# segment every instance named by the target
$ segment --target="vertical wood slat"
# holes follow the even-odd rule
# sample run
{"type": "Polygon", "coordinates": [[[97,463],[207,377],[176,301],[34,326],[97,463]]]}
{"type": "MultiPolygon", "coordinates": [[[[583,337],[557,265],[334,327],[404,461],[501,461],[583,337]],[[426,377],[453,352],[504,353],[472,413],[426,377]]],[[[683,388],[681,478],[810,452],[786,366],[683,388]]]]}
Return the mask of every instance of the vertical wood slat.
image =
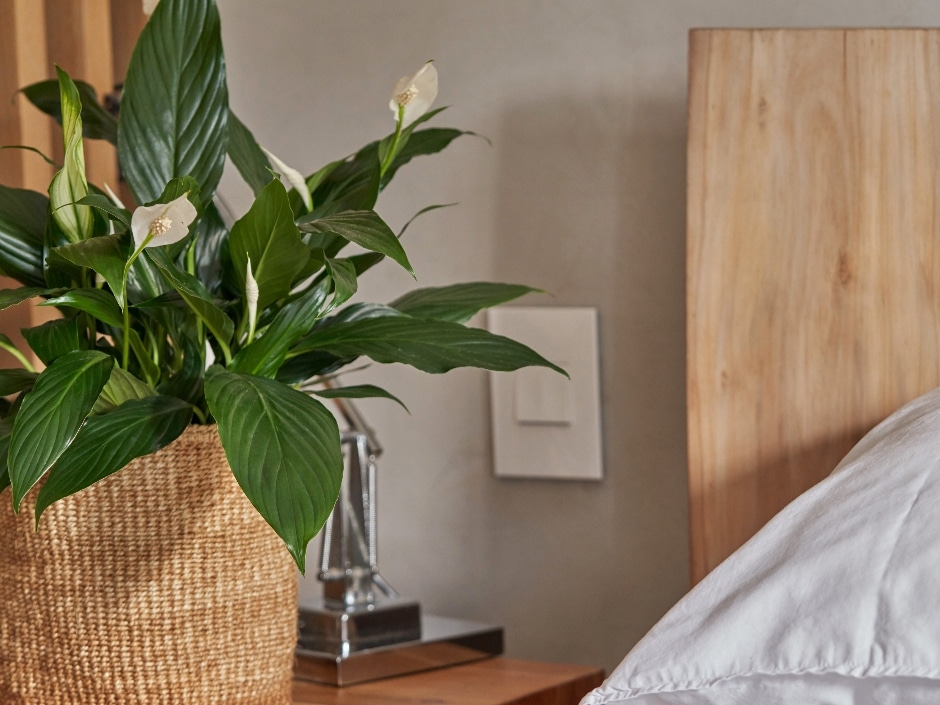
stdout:
{"type": "MultiPolygon", "coordinates": [[[[43,3],[35,0],[0,0],[0,108],[0,145],[23,145],[33,147],[50,156],[53,152],[54,121],[33,108],[25,98],[16,92],[23,86],[48,78],[45,10],[43,3]]],[[[22,150],[1,150],[0,155],[0,184],[45,192],[54,172],[52,167],[36,154],[22,150]]],[[[21,328],[34,326],[38,320],[34,320],[35,308],[28,304],[23,304],[0,312],[0,332],[6,333],[21,350],[27,350],[19,332],[21,328]]],[[[3,350],[0,354],[0,367],[13,367],[19,364],[3,350]]],[[[0,288],[18,287],[17,281],[0,276],[0,288]]]]}
{"type": "MultiPolygon", "coordinates": [[[[101,97],[114,89],[117,75],[122,81],[131,50],[146,20],[139,0],[0,0],[0,145],[30,145],[61,162],[63,148],[60,128],[16,93],[23,86],[55,76],[54,65],[58,64],[74,78],[88,81],[101,97]]],[[[2,150],[0,154],[0,184],[46,192],[54,170],[37,155],[21,150],[2,150]]],[[[100,140],[84,140],[86,172],[90,182],[100,186],[107,183],[116,189],[119,185],[115,147],[100,140]]],[[[57,315],[54,309],[23,304],[0,312],[0,331],[8,335],[25,351],[19,329],[34,326],[57,315]]],[[[6,353],[0,353],[0,368],[15,364],[6,353]]],[[[0,277],[0,288],[16,287],[16,281],[0,277]]]]}
{"type": "Polygon", "coordinates": [[[793,498],[827,475],[862,434],[900,405],[940,383],[940,243],[940,30],[696,30],[690,35],[687,324],[691,576],[696,583],[793,498]]]}
{"type": "MultiPolygon", "coordinates": [[[[48,39],[47,64],[60,66],[74,79],[81,79],[92,85],[100,97],[112,91],[115,83],[113,62],[111,16],[109,0],[45,0],[48,39]]],[[[118,182],[118,170],[114,146],[100,140],[84,140],[86,172],[89,181],[98,185],[106,183],[114,187],[118,182]]],[[[63,147],[57,133],[55,148],[56,159],[61,159],[63,147]]]]}

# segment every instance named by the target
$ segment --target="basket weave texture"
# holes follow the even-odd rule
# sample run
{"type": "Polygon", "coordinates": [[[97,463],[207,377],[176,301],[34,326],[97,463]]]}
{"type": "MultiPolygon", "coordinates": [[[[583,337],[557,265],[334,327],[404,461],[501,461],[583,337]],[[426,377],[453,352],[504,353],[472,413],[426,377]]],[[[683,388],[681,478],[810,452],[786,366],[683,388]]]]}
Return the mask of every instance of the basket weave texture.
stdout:
{"type": "Polygon", "coordinates": [[[0,495],[0,702],[4,705],[174,705],[178,704],[289,705],[296,630],[296,572],[286,549],[244,496],[229,470],[215,427],[191,426],[174,443],[153,455],[137,459],[126,468],[78,494],[58,502],[44,513],[38,533],[33,529],[33,490],[17,515],[12,514],[9,488],[0,495]]]}

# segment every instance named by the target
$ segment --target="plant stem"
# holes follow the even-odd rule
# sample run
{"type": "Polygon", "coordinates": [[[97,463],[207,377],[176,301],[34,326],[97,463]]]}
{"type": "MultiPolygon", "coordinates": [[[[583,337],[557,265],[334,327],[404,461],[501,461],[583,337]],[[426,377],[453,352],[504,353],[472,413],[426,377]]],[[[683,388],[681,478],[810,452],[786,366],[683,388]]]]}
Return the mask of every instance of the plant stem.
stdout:
{"type": "Polygon", "coordinates": [[[402,126],[404,114],[404,106],[399,105],[398,110],[398,116],[396,124],[396,129],[388,152],[380,167],[380,179],[383,177],[393,161],[397,151],[402,131],[402,126]]]}
{"type": "Polygon", "coordinates": [[[23,365],[24,368],[30,372],[35,372],[37,371],[30,361],[14,346],[12,344],[8,344],[4,341],[0,339],[0,347],[8,352],[23,365]]]}

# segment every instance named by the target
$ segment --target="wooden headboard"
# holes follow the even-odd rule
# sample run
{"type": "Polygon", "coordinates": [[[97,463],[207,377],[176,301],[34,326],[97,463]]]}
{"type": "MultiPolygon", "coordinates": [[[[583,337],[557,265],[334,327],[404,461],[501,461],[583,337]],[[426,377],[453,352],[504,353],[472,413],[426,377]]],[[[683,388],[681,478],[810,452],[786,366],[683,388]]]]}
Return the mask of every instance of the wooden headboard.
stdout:
{"type": "Polygon", "coordinates": [[[688,221],[687,303],[689,472],[692,581],[697,582],[797,495],[827,475],[863,433],[900,405],[940,383],[940,30],[714,30],[692,30],[689,57],[688,221]]]}

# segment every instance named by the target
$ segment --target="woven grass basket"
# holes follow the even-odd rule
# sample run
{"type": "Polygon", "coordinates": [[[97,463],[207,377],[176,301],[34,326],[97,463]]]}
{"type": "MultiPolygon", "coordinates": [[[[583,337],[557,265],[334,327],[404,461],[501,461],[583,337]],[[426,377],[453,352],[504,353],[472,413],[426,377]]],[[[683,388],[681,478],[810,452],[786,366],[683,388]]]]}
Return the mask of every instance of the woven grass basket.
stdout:
{"type": "Polygon", "coordinates": [[[138,459],[118,473],[46,510],[38,533],[33,529],[32,492],[17,517],[12,513],[9,488],[0,495],[0,702],[4,705],[174,705],[178,704],[289,705],[296,631],[296,572],[287,550],[242,494],[229,469],[215,427],[192,426],[178,440],[156,454],[138,459]]]}

